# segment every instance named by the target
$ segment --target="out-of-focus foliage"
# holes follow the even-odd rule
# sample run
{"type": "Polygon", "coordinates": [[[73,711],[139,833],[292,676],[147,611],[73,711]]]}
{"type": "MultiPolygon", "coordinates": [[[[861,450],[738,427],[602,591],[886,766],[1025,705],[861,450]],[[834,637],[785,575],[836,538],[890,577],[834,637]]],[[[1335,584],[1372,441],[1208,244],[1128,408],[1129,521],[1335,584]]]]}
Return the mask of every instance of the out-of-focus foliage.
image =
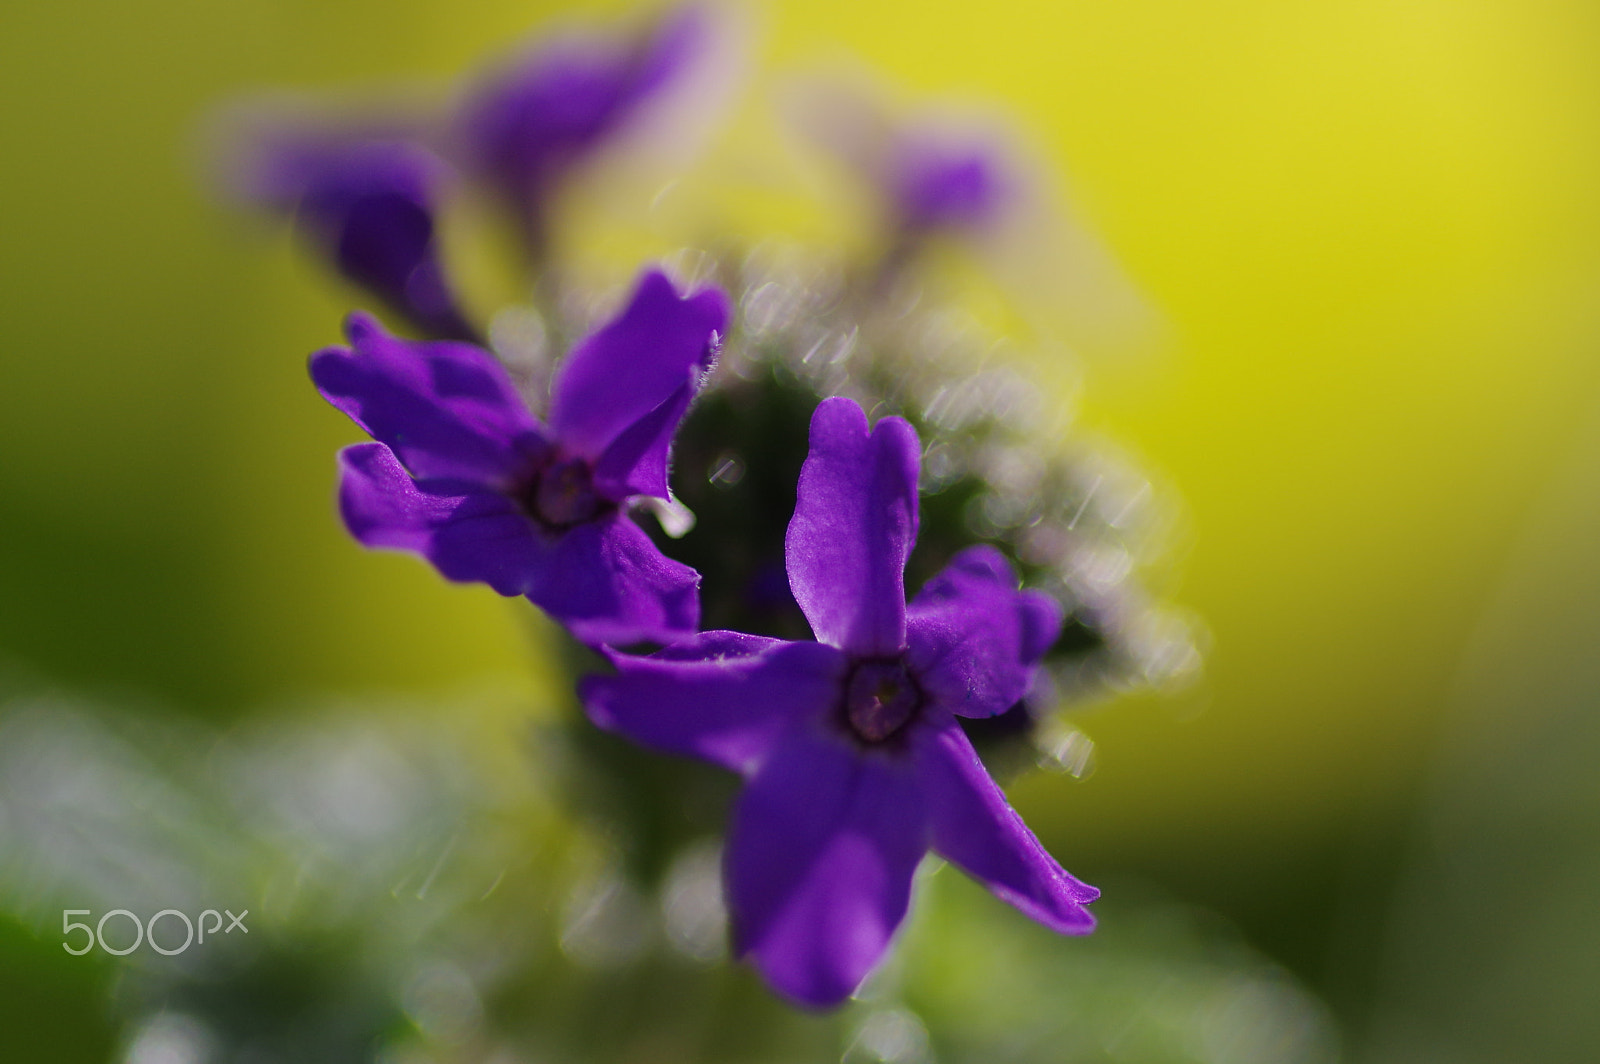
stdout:
{"type": "MultiPolygon", "coordinates": [[[[914,918],[892,960],[845,1010],[825,1018],[799,1015],[726,960],[715,836],[691,842],[674,855],[659,887],[643,892],[623,870],[614,841],[570,803],[560,768],[561,735],[531,726],[525,758],[489,749],[477,720],[499,717],[495,695],[460,696],[441,706],[395,703],[316,705],[221,734],[205,727],[155,722],[53,693],[17,694],[0,707],[0,818],[10,842],[0,866],[0,905],[49,934],[62,897],[93,911],[250,910],[248,935],[217,936],[170,959],[137,950],[124,965],[111,993],[128,1061],[454,1061],[479,1060],[861,1062],[1061,1063],[1129,1059],[1161,1064],[1323,1064],[1335,1058],[1335,1033],[1325,1009],[1218,920],[1133,885],[1101,915],[1107,926],[1074,951],[952,870],[933,863],[923,869],[914,918]]],[[[168,949],[179,945],[176,922],[160,931],[168,949]]]]}
{"type": "Polygon", "coordinates": [[[1600,421],[1592,412],[1577,449],[1552,472],[1474,638],[1454,697],[1458,712],[1450,722],[1398,898],[1389,917],[1394,929],[1377,1016],[1374,1059],[1383,1062],[1490,1062],[1512,1059],[1579,1060],[1600,1052],[1600,1022],[1591,1006],[1600,980],[1600,920],[1592,900],[1600,877],[1600,790],[1594,768],[1600,749],[1600,555],[1600,421]]]}

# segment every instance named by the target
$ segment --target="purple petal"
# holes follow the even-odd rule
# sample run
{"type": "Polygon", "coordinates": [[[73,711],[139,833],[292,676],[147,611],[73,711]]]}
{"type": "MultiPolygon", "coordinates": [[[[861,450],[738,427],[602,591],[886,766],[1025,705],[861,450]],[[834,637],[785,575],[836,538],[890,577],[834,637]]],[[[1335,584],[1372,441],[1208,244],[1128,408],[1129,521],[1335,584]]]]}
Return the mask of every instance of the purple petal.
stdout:
{"type": "Polygon", "coordinates": [[[316,353],[310,360],[311,377],[323,396],[379,441],[388,445],[408,470],[418,477],[468,480],[491,486],[509,487],[535,464],[545,445],[541,428],[526,408],[505,371],[489,353],[471,345],[454,342],[417,342],[391,336],[371,317],[358,313],[350,316],[345,329],[353,348],[332,347],[316,353]]]}
{"type": "Polygon", "coordinates": [[[1057,601],[1042,592],[1019,590],[1016,574],[1004,556],[992,546],[980,545],[961,551],[944,570],[928,582],[907,610],[908,661],[922,688],[947,709],[965,717],[987,717],[1004,712],[1027,694],[1039,659],[1059,634],[1064,615],[1057,601]]]}
{"type": "Polygon", "coordinates": [[[908,133],[893,148],[884,180],[893,204],[907,230],[922,231],[937,229],[982,229],[995,221],[1013,194],[996,151],[984,145],[956,144],[924,134],[908,133]]]}
{"type": "Polygon", "coordinates": [[[531,215],[542,211],[538,200],[552,181],[626,122],[643,101],[661,89],[691,63],[702,48],[705,29],[701,12],[687,7],[664,18],[648,36],[636,42],[597,36],[572,36],[550,42],[485,81],[470,97],[457,123],[474,166],[531,215]]]}
{"type": "Polygon", "coordinates": [[[479,333],[465,320],[446,284],[434,239],[434,218],[431,205],[392,191],[372,189],[351,200],[308,199],[300,216],[318,232],[342,274],[377,296],[429,336],[475,342],[479,333]]]}
{"type": "Polygon", "coordinates": [[[620,500],[635,495],[647,495],[662,498],[669,498],[668,471],[672,440],[697,388],[696,383],[681,386],[656,408],[623,431],[606,449],[594,469],[594,483],[598,491],[610,498],[620,500]]]}
{"type": "Polygon", "coordinates": [[[296,210],[311,189],[344,186],[358,190],[371,184],[368,175],[382,170],[382,184],[420,200],[432,197],[449,175],[443,160],[423,146],[431,122],[425,115],[389,106],[346,113],[329,112],[324,102],[287,102],[281,99],[243,102],[219,116],[219,176],[228,196],[261,207],[287,212],[296,210]]]}
{"type": "Polygon", "coordinates": [[[298,213],[302,225],[310,230],[346,277],[368,289],[432,336],[474,341],[477,332],[465,322],[445,282],[435,237],[435,187],[439,182],[444,163],[417,146],[403,143],[355,142],[324,152],[313,171],[309,158],[298,213]]]}
{"type": "Polygon", "coordinates": [[[567,626],[576,638],[588,644],[626,645],[645,641],[670,642],[698,629],[700,575],[694,569],[666,557],[640,528],[620,512],[606,518],[578,525],[561,534],[549,548],[548,564],[541,569],[536,584],[526,592],[529,599],[567,626]]]}
{"type": "Polygon", "coordinates": [[[655,270],[645,272],[626,308],[613,320],[578,345],[565,359],[553,388],[551,428],[565,449],[596,462],[597,484],[617,498],[632,494],[667,495],[667,448],[695,388],[715,357],[717,335],[725,328],[729,309],[723,294],[710,288],[681,299],[665,275],[655,270]]]}
{"type": "Polygon", "coordinates": [[[939,725],[919,732],[914,759],[929,815],[933,849],[987,886],[996,895],[1051,929],[1067,934],[1083,934],[1093,930],[1094,918],[1082,907],[1097,898],[1100,892],[1069,875],[1047,852],[1009,804],[980,761],[969,740],[953,720],[947,718],[939,725]]]}
{"type": "Polygon", "coordinates": [[[700,57],[707,47],[710,28],[707,10],[693,4],[685,4],[661,17],[636,54],[630,93],[634,100],[638,100],[663,88],[700,57]]]}
{"type": "Polygon", "coordinates": [[[475,341],[477,332],[467,323],[445,281],[435,236],[436,200],[448,174],[445,162],[424,148],[375,123],[372,129],[320,127],[314,122],[281,116],[248,122],[241,131],[236,192],[259,204],[296,215],[300,226],[347,278],[367,289],[430,336],[475,341]]]}
{"type": "Polygon", "coordinates": [[[679,638],[699,625],[698,572],[664,556],[638,527],[619,513],[554,534],[540,530],[510,497],[467,481],[414,480],[386,445],[368,442],[342,451],[341,511],[352,534],[366,546],[408,550],[425,556],[448,580],[486,583],[503,595],[525,595],[586,642],[623,644],[679,638]]]}
{"type": "Polygon", "coordinates": [[[800,1004],[820,1008],[836,1005],[852,994],[882,955],[907,910],[913,873],[926,848],[927,825],[918,787],[907,763],[882,756],[863,756],[845,738],[820,732],[814,725],[798,727],[779,741],[739,799],[735,809],[726,858],[727,891],[736,953],[749,956],[775,990],[800,1004]]]}
{"type": "Polygon", "coordinates": [[[705,633],[646,658],[610,652],[606,655],[617,668],[616,676],[590,676],[580,685],[580,696],[597,726],[617,732],[653,749],[701,758],[748,775],[797,716],[818,715],[837,700],[847,662],[839,651],[821,644],[792,642],[720,631],[705,633]]]}
{"type": "Polygon", "coordinates": [[[817,406],[810,427],[810,451],[800,474],[795,512],[786,534],[786,557],[790,586],[817,639],[861,656],[893,656],[905,648],[904,566],[916,538],[918,517],[917,486],[920,448],[915,431],[903,418],[885,416],[869,434],[865,413],[851,399],[831,397],[817,406]]]}
{"type": "Polygon", "coordinates": [[[548,565],[549,550],[528,518],[505,496],[461,481],[414,481],[387,446],[379,442],[347,447],[340,455],[342,474],[340,493],[341,513],[353,537],[368,547],[406,550],[426,557],[445,577],[454,581],[486,583],[505,596],[525,594],[548,565]]]}

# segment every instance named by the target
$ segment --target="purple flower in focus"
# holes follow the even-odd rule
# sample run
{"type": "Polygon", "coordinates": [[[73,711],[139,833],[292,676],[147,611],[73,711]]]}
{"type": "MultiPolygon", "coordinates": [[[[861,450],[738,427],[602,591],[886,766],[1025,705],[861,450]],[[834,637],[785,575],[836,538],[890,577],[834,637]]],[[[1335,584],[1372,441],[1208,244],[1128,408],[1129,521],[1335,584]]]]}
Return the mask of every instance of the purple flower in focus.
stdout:
{"type": "Polygon", "coordinates": [[[804,1006],[830,1007],[850,995],[881,956],[907,910],[914,869],[930,846],[1036,920],[1062,933],[1087,933],[1094,922],[1083,906],[1099,894],[1064,871],[1022,822],[986,771],[955,718],[999,715],[1027,693],[1037,663],[1063,623],[1059,604],[1043,593],[1019,590],[1014,570],[995,549],[982,545],[962,552],[907,606],[902,573],[918,529],[918,439],[904,419],[884,417],[872,432],[855,402],[835,397],[817,407],[786,545],[789,583],[819,642],[791,642],[724,631],[708,632],[648,657],[609,653],[618,673],[585,680],[579,690],[595,723],[660,750],[703,758],[741,773],[748,781],[734,811],[724,866],[736,953],[749,956],[776,990],[804,1006]]]}
{"type": "Polygon", "coordinates": [[[449,580],[485,582],[503,595],[525,595],[588,643],[666,642],[699,626],[698,573],[665,557],[623,509],[631,496],[668,497],[667,462],[672,436],[713,359],[729,311],[723,294],[711,288],[681,299],[663,273],[650,271],[617,317],[576,346],[563,362],[553,386],[549,425],[536,421],[499,363],[488,352],[466,343],[409,341],[389,335],[367,315],[353,314],[346,327],[352,348],[332,347],[313,355],[309,370],[321,394],[375,438],[342,451],[341,512],[351,533],[366,546],[407,550],[423,555],[449,580]]]}
{"type": "Polygon", "coordinates": [[[478,333],[465,319],[444,277],[435,236],[437,200],[448,175],[445,162],[415,141],[381,131],[331,130],[279,121],[278,127],[255,131],[246,150],[249,157],[239,184],[247,199],[295,216],[300,227],[337,269],[430,337],[475,341],[478,333]]]}
{"type": "Polygon", "coordinates": [[[455,121],[455,135],[467,166],[485,179],[515,210],[536,253],[543,250],[546,199],[571,167],[631,119],[642,104],[680,75],[706,47],[707,28],[702,11],[688,6],[667,14],[641,40],[623,41],[600,37],[572,37],[550,41],[484,81],[469,95],[455,121]]]}

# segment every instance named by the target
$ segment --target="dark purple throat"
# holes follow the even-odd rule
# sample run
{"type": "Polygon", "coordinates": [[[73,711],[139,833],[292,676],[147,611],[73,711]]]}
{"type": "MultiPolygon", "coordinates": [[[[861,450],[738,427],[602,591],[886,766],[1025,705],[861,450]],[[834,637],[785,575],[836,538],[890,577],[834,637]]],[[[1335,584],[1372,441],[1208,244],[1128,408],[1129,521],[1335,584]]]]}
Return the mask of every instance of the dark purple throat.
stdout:
{"type": "Polygon", "coordinates": [[[539,470],[531,484],[522,494],[522,502],[529,515],[548,531],[560,532],[590,521],[615,508],[616,503],[595,491],[590,465],[582,459],[568,456],[559,456],[539,470]]]}
{"type": "Polygon", "coordinates": [[[844,702],[844,715],[846,723],[855,736],[867,743],[881,743],[897,734],[915,717],[922,704],[922,694],[901,661],[862,661],[854,667],[846,684],[844,702]]]}

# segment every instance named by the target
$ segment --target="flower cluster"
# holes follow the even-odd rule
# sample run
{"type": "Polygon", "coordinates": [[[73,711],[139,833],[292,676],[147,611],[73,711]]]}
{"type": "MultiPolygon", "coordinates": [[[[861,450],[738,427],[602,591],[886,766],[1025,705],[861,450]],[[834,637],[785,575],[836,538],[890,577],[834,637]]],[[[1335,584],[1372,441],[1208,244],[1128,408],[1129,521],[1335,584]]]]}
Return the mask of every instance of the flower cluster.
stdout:
{"type": "MultiPolygon", "coordinates": [[[[908,909],[916,867],[931,849],[1052,930],[1086,933],[1096,891],[1067,874],[1012,810],[974,747],[1035,730],[1054,678],[1139,674],[1151,680],[1185,652],[1181,638],[1151,641],[1146,607],[1124,572],[1104,578],[1139,496],[1111,468],[1040,443],[1029,386],[954,352],[947,323],[904,287],[929,233],[968,234],[991,223],[1006,203],[1006,165],[991,151],[909,130],[888,140],[859,172],[883,200],[887,247],[872,266],[792,270],[753,253],[704,256],[694,285],[647,268],[612,315],[595,320],[554,268],[548,228],[563,184],[578,165],[704,58],[707,19],[683,9],[630,38],[585,38],[549,43],[471,84],[448,114],[377,122],[270,122],[251,131],[242,187],[263,205],[291,214],[329,262],[422,338],[394,334],[365,312],[348,318],[347,344],[314,354],[310,374],[321,394],[373,438],[341,454],[340,513],[358,542],[420,554],[446,578],[529,599],[585,648],[578,695],[594,725],[649,749],[709,762],[743,777],[723,855],[734,948],[783,996],[806,1007],[832,1007],[851,995],[883,955],[908,909]],[[530,373],[465,309],[438,240],[442,201],[477,191],[519,239],[543,337],[581,336],[555,365],[530,373]]],[[[675,798],[670,784],[645,790],[623,832],[644,852],[678,844],[649,807],[675,798]]],[[[639,793],[602,746],[589,767],[639,793]]]]}
{"type": "Polygon", "coordinates": [[[569,353],[553,386],[548,428],[531,414],[491,354],[467,343],[404,341],[358,313],[347,326],[352,345],[312,356],[311,375],[324,396],[375,438],[342,453],[341,509],[350,532],[364,544],[419,552],[450,580],[485,582],[504,595],[523,595],[609,657],[617,674],[586,679],[580,694],[594,722],[657,750],[703,758],[746,776],[727,850],[727,893],[737,952],[752,959],[774,987],[797,1002],[825,1008],[847,998],[879,959],[908,908],[914,869],[930,846],[1049,927],[1080,934],[1093,926],[1083,906],[1098,894],[1060,869],[1007,804],[955,719],[1001,714],[1027,694],[1035,668],[1061,630],[1062,608],[1045,594],[1019,590],[1016,572],[995,549],[979,545],[962,552],[907,606],[903,572],[917,537],[920,443],[908,421],[886,416],[870,431],[865,413],[849,398],[829,398],[817,406],[785,545],[789,587],[818,641],[787,641],[732,631],[697,632],[699,573],[664,556],[624,511],[633,496],[666,497],[668,446],[725,327],[726,302],[712,289],[681,299],[663,274],[650,272],[621,314],[569,353]],[[641,642],[668,644],[650,656],[627,655],[610,647],[641,642]]]}

